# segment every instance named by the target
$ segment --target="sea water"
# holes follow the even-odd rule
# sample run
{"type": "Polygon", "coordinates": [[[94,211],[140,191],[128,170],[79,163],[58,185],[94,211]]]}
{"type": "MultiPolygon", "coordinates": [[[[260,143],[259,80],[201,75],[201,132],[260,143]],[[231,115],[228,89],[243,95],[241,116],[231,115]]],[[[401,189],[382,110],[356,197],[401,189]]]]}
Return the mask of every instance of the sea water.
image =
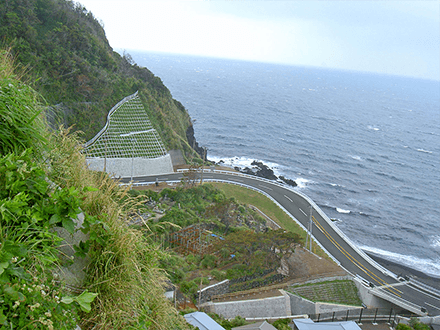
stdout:
{"type": "Polygon", "coordinates": [[[248,167],[253,160],[260,160],[274,169],[275,173],[297,181],[298,190],[312,198],[329,217],[337,220],[336,224],[353,242],[366,251],[440,278],[440,82],[420,79],[306,67],[300,67],[186,56],[132,52],[133,59],[140,65],[148,68],[164,82],[174,97],[185,106],[194,122],[195,136],[201,146],[207,147],[209,160],[222,161],[233,166],[248,167]]]}

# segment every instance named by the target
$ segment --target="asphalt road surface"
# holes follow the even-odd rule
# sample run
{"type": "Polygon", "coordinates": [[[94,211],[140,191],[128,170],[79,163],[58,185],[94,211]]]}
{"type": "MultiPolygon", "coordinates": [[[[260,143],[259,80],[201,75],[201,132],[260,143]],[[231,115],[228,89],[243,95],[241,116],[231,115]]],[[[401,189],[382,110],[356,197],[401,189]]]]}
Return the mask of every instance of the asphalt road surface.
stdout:
{"type": "MultiPolygon", "coordinates": [[[[425,309],[429,316],[440,316],[440,292],[414,285],[407,281],[399,281],[395,275],[378,264],[361,251],[332,224],[330,219],[307,197],[296,192],[286,186],[278,184],[273,181],[265,180],[252,176],[205,171],[203,175],[203,180],[208,181],[215,180],[228,182],[243,185],[257,189],[264,192],[272,198],[307,229],[312,221],[312,233],[314,237],[343,268],[354,276],[360,277],[375,291],[389,301],[395,299],[399,302],[407,302],[417,306],[417,310],[425,309]]],[[[183,173],[173,173],[165,175],[138,177],[133,178],[133,182],[155,182],[157,178],[160,181],[180,181],[183,176],[183,173]]],[[[121,182],[127,182],[131,180],[127,178],[121,182]]]]}

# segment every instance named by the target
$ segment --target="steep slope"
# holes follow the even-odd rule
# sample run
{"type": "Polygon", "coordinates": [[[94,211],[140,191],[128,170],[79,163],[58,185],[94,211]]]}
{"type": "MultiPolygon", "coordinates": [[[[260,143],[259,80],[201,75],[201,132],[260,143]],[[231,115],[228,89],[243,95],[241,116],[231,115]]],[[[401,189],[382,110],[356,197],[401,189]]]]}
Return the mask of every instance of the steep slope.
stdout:
{"type": "Polygon", "coordinates": [[[9,0],[0,2],[0,34],[3,45],[9,46],[18,63],[28,68],[29,80],[35,89],[43,95],[48,104],[48,117],[52,125],[62,124],[84,132],[84,139],[88,140],[96,134],[104,124],[107,112],[122,98],[138,90],[149,117],[164,141],[168,149],[182,149],[187,156],[193,153],[192,144],[193,132],[189,115],[181,103],[173,99],[169,91],[159,78],[146,68],[141,68],[134,63],[129,54],[120,55],[113,51],[106,38],[104,29],[91,12],[81,5],[67,0],[9,0]]]}

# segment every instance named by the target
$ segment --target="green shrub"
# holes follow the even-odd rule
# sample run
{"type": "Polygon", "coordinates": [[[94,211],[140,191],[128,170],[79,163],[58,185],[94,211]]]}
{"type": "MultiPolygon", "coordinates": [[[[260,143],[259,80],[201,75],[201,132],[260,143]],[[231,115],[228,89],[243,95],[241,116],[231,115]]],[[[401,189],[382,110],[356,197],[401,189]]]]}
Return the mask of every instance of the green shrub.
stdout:
{"type": "Polygon", "coordinates": [[[214,255],[212,255],[208,254],[207,256],[206,254],[201,262],[201,266],[204,268],[206,268],[211,269],[215,267],[215,265],[216,259],[214,255]]]}
{"type": "Polygon", "coordinates": [[[216,280],[221,281],[225,279],[226,279],[226,273],[224,271],[216,270],[218,269],[213,269],[212,271],[211,269],[211,274],[216,280]]]}
{"type": "Polygon", "coordinates": [[[8,50],[0,50],[0,151],[0,155],[5,155],[11,152],[20,153],[29,148],[33,148],[37,152],[41,154],[46,143],[46,139],[44,135],[46,131],[45,123],[41,114],[42,107],[38,103],[38,95],[33,89],[19,81],[18,77],[14,73],[14,67],[12,58],[8,50]]]}
{"type": "Polygon", "coordinates": [[[52,275],[55,264],[59,262],[56,246],[61,240],[51,228],[55,226],[61,226],[71,233],[75,230],[73,219],[80,213],[78,192],[73,189],[62,188],[53,191],[46,180],[45,172],[35,163],[31,162],[29,150],[20,155],[10,154],[0,159],[0,303],[0,324],[9,328],[26,328],[32,324],[50,329],[72,329],[75,325],[79,306],[83,311],[90,312],[90,303],[96,295],[85,292],[79,297],[68,297],[62,292],[60,287],[54,285],[55,281],[52,275]]]}

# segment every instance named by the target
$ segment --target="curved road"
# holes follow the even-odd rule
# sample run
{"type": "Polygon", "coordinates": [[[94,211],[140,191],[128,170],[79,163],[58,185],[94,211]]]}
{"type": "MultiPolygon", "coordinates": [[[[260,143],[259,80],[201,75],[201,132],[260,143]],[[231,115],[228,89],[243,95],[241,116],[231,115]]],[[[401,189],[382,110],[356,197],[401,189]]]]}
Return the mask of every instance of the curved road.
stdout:
{"type": "MultiPolygon", "coordinates": [[[[312,233],[315,239],[346,271],[359,278],[371,287],[372,293],[420,315],[426,315],[425,309],[429,316],[440,316],[440,292],[414,285],[411,281],[399,281],[396,276],[376,263],[352,243],[331,221],[312,200],[288,187],[269,180],[263,179],[253,176],[216,171],[204,170],[203,181],[222,181],[246,186],[263,192],[278,203],[292,217],[305,228],[309,228],[311,205],[312,207],[312,233]]],[[[171,173],[166,175],[134,177],[132,182],[141,182],[150,183],[156,181],[180,181],[183,176],[183,173],[171,173]]],[[[121,182],[128,183],[131,179],[125,178],[121,182]]]]}

